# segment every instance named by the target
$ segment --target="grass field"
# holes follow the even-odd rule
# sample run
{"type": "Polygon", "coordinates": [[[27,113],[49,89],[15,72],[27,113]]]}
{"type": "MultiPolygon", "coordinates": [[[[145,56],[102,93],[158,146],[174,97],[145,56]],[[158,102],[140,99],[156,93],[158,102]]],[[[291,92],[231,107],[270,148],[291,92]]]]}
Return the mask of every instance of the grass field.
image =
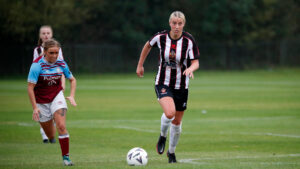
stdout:
{"type": "MultiPolygon", "coordinates": [[[[135,74],[87,75],[76,76],[78,84],[76,99],[78,104],[75,108],[70,106],[67,115],[67,128],[70,134],[70,156],[76,166],[71,168],[94,168],[156,168],[160,169],[173,168],[218,168],[223,169],[244,168],[293,169],[300,168],[300,69],[282,69],[269,71],[265,70],[236,72],[207,72],[199,71],[195,74],[196,78],[191,81],[188,108],[183,119],[183,131],[176,150],[178,164],[168,164],[166,155],[157,155],[155,147],[159,135],[161,111],[154,92],[154,74],[146,74],[144,78],[138,79],[135,74]],[[144,148],[148,153],[149,160],[146,167],[129,167],[126,162],[126,155],[130,148],[138,146],[144,148]]],[[[0,168],[63,168],[59,144],[42,144],[38,124],[31,120],[32,109],[27,94],[27,86],[26,77],[15,80],[11,79],[0,80],[0,168]]]]}

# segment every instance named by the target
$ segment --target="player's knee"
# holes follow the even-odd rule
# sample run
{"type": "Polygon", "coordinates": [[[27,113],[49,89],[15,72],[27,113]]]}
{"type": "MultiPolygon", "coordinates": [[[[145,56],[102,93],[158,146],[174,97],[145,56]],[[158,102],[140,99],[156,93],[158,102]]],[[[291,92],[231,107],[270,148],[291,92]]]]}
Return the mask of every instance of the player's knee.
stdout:
{"type": "Polygon", "coordinates": [[[172,122],[172,124],[176,125],[177,126],[181,124],[181,121],[179,119],[175,118],[172,122]]]}
{"type": "Polygon", "coordinates": [[[65,124],[57,124],[57,129],[60,134],[62,134],[66,133],[66,128],[65,124]]]}
{"type": "Polygon", "coordinates": [[[175,115],[173,114],[168,114],[165,116],[169,119],[173,119],[175,115]]]}
{"type": "Polygon", "coordinates": [[[175,110],[170,110],[166,112],[165,113],[166,117],[169,119],[173,119],[175,116],[176,110],[174,109],[175,110]]]}

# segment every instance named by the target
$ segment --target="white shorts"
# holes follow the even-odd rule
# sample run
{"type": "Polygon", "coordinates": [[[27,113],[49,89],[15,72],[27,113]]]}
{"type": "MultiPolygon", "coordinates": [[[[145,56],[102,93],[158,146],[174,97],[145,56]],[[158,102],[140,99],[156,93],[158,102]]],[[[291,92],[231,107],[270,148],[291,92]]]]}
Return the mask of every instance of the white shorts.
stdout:
{"type": "Polygon", "coordinates": [[[64,95],[62,91],[60,91],[51,103],[43,104],[38,104],[37,102],[37,106],[40,110],[39,118],[40,118],[39,122],[45,122],[50,120],[53,119],[53,116],[56,111],[63,108],[66,109],[67,109],[67,106],[66,101],[64,97],[64,95]]]}

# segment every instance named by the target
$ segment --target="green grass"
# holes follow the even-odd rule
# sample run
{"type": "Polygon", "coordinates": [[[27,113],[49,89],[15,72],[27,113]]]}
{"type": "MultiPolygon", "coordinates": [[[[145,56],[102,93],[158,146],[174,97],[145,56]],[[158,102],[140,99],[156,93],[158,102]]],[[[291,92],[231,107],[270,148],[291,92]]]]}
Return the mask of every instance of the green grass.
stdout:
{"type": "MultiPolygon", "coordinates": [[[[78,84],[76,99],[79,106],[75,107],[69,106],[67,117],[67,128],[70,134],[70,152],[72,161],[77,165],[71,168],[136,168],[126,165],[126,154],[131,148],[139,146],[145,149],[148,153],[149,160],[147,166],[138,168],[211,168],[215,169],[250,168],[288,169],[300,167],[300,69],[279,69],[281,70],[266,71],[262,70],[256,71],[231,72],[199,71],[195,75],[195,79],[191,80],[188,107],[183,119],[183,130],[176,152],[178,164],[168,164],[166,154],[161,156],[156,153],[155,146],[158,138],[160,126],[161,108],[157,102],[154,90],[154,74],[146,74],[144,78],[139,79],[133,74],[123,74],[87,75],[76,76],[78,84]]],[[[0,168],[63,168],[60,153],[59,143],[46,145],[41,143],[38,123],[31,120],[32,109],[26,92],[26,76],[22,79],[14,79],[0,80],[0,168]]]]}

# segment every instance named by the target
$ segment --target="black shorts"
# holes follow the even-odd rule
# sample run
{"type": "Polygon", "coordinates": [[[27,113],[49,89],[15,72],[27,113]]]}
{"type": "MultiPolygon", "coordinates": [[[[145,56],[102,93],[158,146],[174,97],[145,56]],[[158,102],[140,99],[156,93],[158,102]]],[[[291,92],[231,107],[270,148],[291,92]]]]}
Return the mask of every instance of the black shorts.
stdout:
{"type": "Polygon", "coordinates": [[[174,101],[176,109],[176,111],[182,111],[186,110],[187,106],[188,94],[188,89],[176,89],[169,87],[165,85],[155,85],[155,91],[158,99],[160,99],[164,97],[172,97],[174,101]]]}

